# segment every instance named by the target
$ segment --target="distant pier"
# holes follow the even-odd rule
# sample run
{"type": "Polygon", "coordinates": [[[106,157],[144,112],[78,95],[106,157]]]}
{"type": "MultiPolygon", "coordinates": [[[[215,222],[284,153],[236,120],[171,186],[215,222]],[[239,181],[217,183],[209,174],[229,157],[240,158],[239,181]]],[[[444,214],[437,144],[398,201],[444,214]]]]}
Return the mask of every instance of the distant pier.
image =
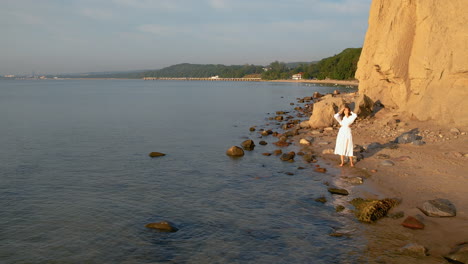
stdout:
{"type": "Polygon", "coordinates": [[[180,78],[162,77],[144,77],[143,80],[166,80],[193,81],[241,81],[256,82],[261,81],[261,78],[210,78],[180,78]]]}

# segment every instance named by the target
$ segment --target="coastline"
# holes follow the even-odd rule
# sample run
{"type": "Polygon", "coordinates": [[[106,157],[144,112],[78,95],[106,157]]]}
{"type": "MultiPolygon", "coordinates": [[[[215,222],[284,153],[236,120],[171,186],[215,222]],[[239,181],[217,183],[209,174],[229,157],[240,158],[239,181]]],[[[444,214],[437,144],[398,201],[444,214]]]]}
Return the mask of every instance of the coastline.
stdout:
{"type": "Polygon", "coordinates": [[[287,79],[289,80],[263,80],[261,81],[270,82],[278,82],[297,83],[304,83],[323,84],[331,84],[338,85],[353,86],[357,86],[359,85],[359,81],[357,80],[335,80],[331,79],[325,80],[310,80],[306,79],[300,80],[291,80],[287,79]]]}
{"type": "MultiPolygon", "coordinates": [[[[468,201],[465,196],[468,185],[468,178],[464,176],[468,168],[466,148],[468,150],[468,127],[457,127],[460,133],[450,133],[451,127],[441,126],[431,121],[404,120],[398,113],[384,109],[372,117],[356,121],[352,127],[354,144],[363,146],[375,142],[385,145],[403,133],[417,129],[427,144],[420,146],[409,144],[398,144],[397,148],[383,147],[362,153],[362,159],[357,162],[355,168],[339,167],[339,156],[332,154],[322,154],[324,150],[334,148],[338,127],[326,129],[300,128],[300,134],[293,139],[294,143],[306,151],[313,152],[319,160],[325,162],[328,166],[341,171],[340,175],[332,175],[335,184],[349,191],[348,201],[358,197],[370,199],[396,198],[401,199],[402,203],[392,209],[389,213],[404,212],[404,217],[396,219],[385,217],[372,224],[362,223],[363,233],[369,241],[365,254],[366,262],[375,263],[444,263],[443,256],[448,254],[457,244],[468,241],[468,201]],[[439,198],[449,199],[457,209],[457,217],[437,218],[425,216],[418,208],[426,201],[439,198]],[[427,256],[417,256],[402,253],[402,247],[412,243],[421,245],[427,249],[427,256]],[[426,226],[422,231],[405,228],[401,224],[407,216],[412,216],[420,220],[426,226]],[[359,177],[364,179],[363,185],[349,185],[344,178],[359,177]],[[313,139],[310,146],[304,147],[298,143],[303,138],[313,139]],[[384,160],[389,160],[395,165],[391,166],[381,165],[384,160]]],[[[344,212],[352,215],[353,206],[349,204],[344,212]]],[[[349,99],[356,95],[352,93],[340,95],[349,99]]]]}

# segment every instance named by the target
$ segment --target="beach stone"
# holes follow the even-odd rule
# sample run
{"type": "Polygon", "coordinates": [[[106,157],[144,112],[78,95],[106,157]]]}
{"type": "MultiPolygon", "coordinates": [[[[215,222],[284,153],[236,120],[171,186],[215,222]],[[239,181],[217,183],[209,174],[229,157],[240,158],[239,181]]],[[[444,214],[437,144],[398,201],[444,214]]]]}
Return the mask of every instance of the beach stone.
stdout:
{"type": "Polygon", "coordinates": [[[416,140],[411,143],[414,145],[420,146],[425,144],[425,142],[421,140],[416,140]]]}
{"type": "Polygon", "coordinates": [[[317,135],[323,133],[321,131],[317,130],[312,130],[310,133],[313,135],[317,135]]]}
{"type": "Polygon", "coordinates": [[[259,144],[262,145],[266,145],[269,144],[265,141],[260,141],[259,144]]]}
{"type": "Polygon", "coordinates": [[[339,205],[335,207],[335,211],[338,212],[343,212],[341,211],[345,210],[345,207],[343,205],[339,205]]]}
{"type": "Polygon", "coordinates": [[[382,144],[381,144],[377,142],[372,142],[374,143],[371,143],[363,147],[367,150],[371,150],[376,149],[383,148],[382,144]]]}
{"type": "Polygon", "coordinates": [[[153,229],[155,229],[166,232],[176,232],[179,230],[171,223],[166,221],[162,221],[162,222],[153,223],[149,223],[145,225],[145,227],[153,229]]]}
{"type": "Polygon", "coordinates": [[[335,95],[339,95],[340,93],[340,91],[338,90],[334,90],[333,93],[335,95]]]}
{"type": "Polygon", "coordinates": [[[311,145],[311,142],[305,139],[301,139],[299,143],[302,145],[311,145]]]}
{"type": "Polygon", "coordinates": [[[343,177],[343,179],[347,181],[349,183],[354,185],[358,185],[363,184],[363,179],[360,177],[343,177]]]}
{"type": "Polygon", "coordinates": [[[334,188],[330,187],[329,189],[328,187],[328,191],[333,194],[344,195],[349,195],[349,192],[348,191],[344,189],[334,188]]]}
{"type": "Polygon", "coordinates": [[[251,127],[248,129],[252,132],[256,130],[256,128],[255,127],[251,127]]]}
{"type": "Polygon", "coordinates": [[[262,153],[262,155],[267,156],[271,156],[273,154],[269,153],[262,153]]]}
{"type": "Polygon", "coordinates": [[[380,200],[366,199],[359,198],[355,198],[350,202],[356,209],[354,213],[358,220],[363,222],[370,223],[374,222],[387,215],[388,211],[401,202],[396,199],[390,199],[388,198],[380,200]]]}
{"type": "Polygon", "coordinates": [[[314,92],[313,96],[312,97],[312,98],[317,99],[323,97],[323,95],[318,92],[314,92]]]}
{"type": "Polygon", "coordinates": [[[244,156],[244,152],[243,149],[237,146],[233,146],[227,150],[226,155],[231,156],[244,156]]]}
{"type": "Polygon", "coordinates": [[[444,256],[444,258],[453,263],[459,263],[468,264],[468,242],[466,242],[458,245],[451,250],[448,255],[444,256]]]}
{"type": "Polygon", "coordinates": [[[322,141],[317,143],[319,144],[317,145],[329,145],[330,143],[331,142],[322,141]]]}
{"type": "Polygon", "coordinates": [[[424,202],[422,206],[417,208],[419,209],[426,215],[432,217],[452,217],[456,216],[456,210],[455,206],[448,200],[446,199],[442,199],[438,198],[440,199],[431,200],[424,202]]]}
{"type": "Polygon", "coordinates": [[[283,115],[288,113],[289,112],[281,111],[276,111],[276,115],[283,115]]]}
{"type": "Polygon", "coordinates": [[[284,117],[282,116],[276,116],[274,119],[278,121],[280,121],[284,120],[284,117]]]}
{"type": "Polygon", "coordinates": [[[327,131],[333,131],[334,130],[333,127],[326,127],[322,130],[327,131]]]}
{"type": "Polygon", "coordinates": [[[254,149],[255,145],[253,141],[249,139],[244,141],[241,143],[241,147],[242,146],[244,150],[246,150],[250,151],[254,149]]]}
{"type": "Polygon", "coordinates": [[[279,140],[281,141],[274,142],[273,144],[280,147],[286,147],[290,145],[291,144],[285,141],[279,140]]]}
{"type": "Polygon", "coordinates": [[[315,168],[316,173],[317,172],[324,173],[328,170],[325,168],[315,168]]]}
{"type": "Polygon", "coordinates": [[[300,170],[304,170],[306,168],[304,167],[299,167],[296,169],[300,170]]]}
{"type": "Polygon", "coordinates": [[[460,130],[456,128],[451,128],[450,131],[451,134],[455,135],[459,135],[460,134],[460,130]]]}
{"type": "Polygon", "coordinates": [[[399,212],[392,213],[387,215],[387,217],[394,219],[396,219],[403,218],[405,214],[404,213],[403,211],[397,211],[399,212]]]}
{"type": "Polygon", "coordinates": [[[372,115],[374,108],[374,103],[368,96],[364,94],[360,94],[358,98],[355,101],[355,107],[354,111],[358,116],[358,117],[363,119],[368,117],[372,115]]]}
{"type": "Polygon", "coordinates": [[[417,219],[415,217],[409,216],[400,224],[403,226],[407,228],[414,229],[424,229],[425,225],[417,219]]]}
{"type": "Polygon", "coordinates": [[[153,158],[155,157],[159,157],[167,155],[166,154],[158,152],[152,152],[148,154],[150,155],[149,156],[153,158]]]}
{"type": "Polygon", "coordinates": [[[283,161],[290,161],[292,160],[293,162],[295,155],[295,153],[293,152],[288,152],[290,153],[281,154],[283,155],[279,158],[283,161]]]}
{"type": "Polygon", "coordinates": [[[400,253],[414,256],[423,256],[421,257],[427,256],[427,249],[423,246],[416,243],[410,243],[399,249],[399,251],[400,253]]]}
{"type": "Polygon", "coordinates": [[[327,199],[326,198],[322,196],[323,197],[316,198],[315,200],[316,202],[325,203],[327,202],[327,199]]]}
{"type": "Polygon", "coordinates": [[[276,149],[278,150],[274,150],[273,154],[277,156],[281,154],[282,154],[282,150],[280,149],[276,149]]]}
{"type": "Polygon", "coordinates": [[[380,163],[382,166],[393,166],[395,165],[394,162],[393,162],[389,160],[385,160],[380,163]]]}
{"type": "Polygon", "coordinates": [[[300,151],[296,153],[298,156],[303,156],[306,154],[304,152],[300,151]]]}
{"type": "Polygon", "coordinates": [[[310,154],[306,154],[302,156],[303,160],[306,162],[310,162],[314,160],[314,156],[310,154]]]}
{"type": "Polygon", "coordinates": [[[413,132],[411,131],[409,132],[403,133],[402,135],[396,138],[394,142],[400,144],[404,144],[411,143],[414,141],[422,139],[413,132]]]}
{"type": "Polygon", "coordinates": [[[329,149],[324,149],[322,152],[322,154],[334,154],[334,149],[328,148],[329,149]]]}

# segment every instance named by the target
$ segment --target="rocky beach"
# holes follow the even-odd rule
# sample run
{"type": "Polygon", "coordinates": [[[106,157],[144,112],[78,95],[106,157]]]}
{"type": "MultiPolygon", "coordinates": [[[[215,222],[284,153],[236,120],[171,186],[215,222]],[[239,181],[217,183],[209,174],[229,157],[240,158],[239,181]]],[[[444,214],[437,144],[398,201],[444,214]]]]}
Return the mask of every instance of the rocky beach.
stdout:
{"type": "MultiPolygon", "coordinates": [[[[334,206],[339,213],[361,220],[363,232],[368,239],[365,261],[372,263],[448,263],[443,258],[466,258],[466,244],[459,255],[450,255],[459,245],[465,243],[468,237],[468,201],[465,197],[468,180],[465,175],[468,170],[468,142],[467,127],[457,126],[443,126],[434,122],[405,119],[396,111],[387,109],[373,102],[367,96],[356,93],[336,93],[323,96],[317,93],[310,97],[297,99],[295,113],[276,112],[275,117],[269,117],[286,131],[282,133],[265,130],[260,132],[261,138],[278,137],[278,141],[274,143],[281,150],[263,155],[279,155],[281,160],[293,162],[295,157],[300,158],[310,165],[306,169],[324,173],[324,179],[323,186],[330,192],[330,196],[317,198],[317,202],[323,202],[325,206],[334,206]],[[350,105],[360,116],[352,126],[356,167],[352,168],[347,164],[343,167],[339,167],[339,156],[333,154],[336,137],[339,126],[331,115],[345,104],[350,105]],[[355,202],[361,199],[375,203],[370,207],[371,213],[362,213],[362,208],[355,202]],[[433,215],[425,208],[438,202],[433,209],[448,207],[449,215],[439,212],[433,215]],[[298,124],[296,117],[302,117],[311,115],[310,120],[298,124]],[[335,202],[338,195],[341,203],[335,202]]],[[[353,232],[338,232],[330,235],[339,236],[351,236],[353,232]]]]}

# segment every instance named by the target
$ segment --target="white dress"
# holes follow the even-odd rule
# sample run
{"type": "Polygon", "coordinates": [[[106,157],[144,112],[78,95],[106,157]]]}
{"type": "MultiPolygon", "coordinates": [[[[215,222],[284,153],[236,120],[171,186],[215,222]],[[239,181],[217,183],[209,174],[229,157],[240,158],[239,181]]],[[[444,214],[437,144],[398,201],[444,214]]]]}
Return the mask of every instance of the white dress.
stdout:
{"type": "Polygon", "coordinates": [[[335,149],[334,153],[339,155],[348,156],[353,156],[353,143],[351,129],[349,126],[353,123],[357,116],[358,115],[351,111],[348,117],[344,116],[342,120],[339,113],[334,115],[334,118],[338,121],[341,126],[338,133],[336,143],[335,149]]]}

